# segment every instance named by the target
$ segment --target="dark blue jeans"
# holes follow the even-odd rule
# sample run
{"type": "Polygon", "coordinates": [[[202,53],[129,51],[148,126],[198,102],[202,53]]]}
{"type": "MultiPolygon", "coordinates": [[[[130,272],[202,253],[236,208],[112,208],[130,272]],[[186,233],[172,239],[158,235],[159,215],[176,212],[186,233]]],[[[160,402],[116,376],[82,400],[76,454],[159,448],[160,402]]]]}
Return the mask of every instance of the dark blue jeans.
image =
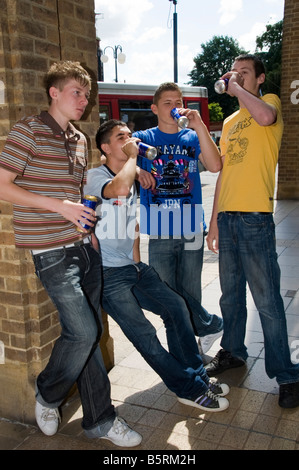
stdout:
{"type": "Polygon", "coordinates": [[[100,348],[98,344],[102,330],[101,322],[100,303],[102,276],[101,256],[88,243],[77,247],[65,248],[49,251],[33,256],[37,275],[51,298],[58,311],[61,325],[61,334],[55,343],[50,359],[46,367],[39,375],[37,379],[37,400],[42,404],[50,408],[56,408],[63,402],[74,383],[77,382],[83,409],[83,428],[88,429],[92,428],[99,424],[114,423],[115,413],[110,397],[110,384],[104,364],[100,348]]]}
{"type": "Polygon", "coordinates": [[[247,349],[244,343],[247,316],[246,299],[246,281],[247,281],[260,317],[264,336],[266,372],[270,378],[276,377],[278,384],[295,382],[299,380],[299,365],[292,364],[289,350],[285,311],[283,301],[280,292],[280,268],[277,260],[275,236],[275,227],[272,214],[260,214],[226,213],[222,212],[218,215],[220,280],[222,292],[220,303],[224,322],[224,331],[221,343],[222,347],[234,356],[247,360],[247,349]]]}
{"type": "Polygon", "coordinates": [[[162,280],[166,282],[169,286],[183,297],[188,307],[195,334],[201,337],[221,331],[223,327],[223,319],[208,312],[202,305],[202,294],[201,281],[203,262],[203,251],[204,253],[202,234],[200,234],[201,238],[197,241],[189,241],[183,237],[179,239],[174,238],[164,239],[150,239],[149,244],[149,263],[156,271],[162,280]]]}
{"type": "Polygon", "coordinates": [[[202,363],[193,331],[188,310],[182,297],[177,294],[164,283],[160,279],[154,269],[143,263],[138,263],[116,268],[110,267],[104,268],[103,308],[120,326],[122,330],[148,363],[160,376],[168,388],[182,398],[193,399],[207,390],[208,377],[202,363]],[[156,330],[144,314],[142,308],[161,316],[165,326],[169,351],[162,346],[156,335],[156,330]]]}

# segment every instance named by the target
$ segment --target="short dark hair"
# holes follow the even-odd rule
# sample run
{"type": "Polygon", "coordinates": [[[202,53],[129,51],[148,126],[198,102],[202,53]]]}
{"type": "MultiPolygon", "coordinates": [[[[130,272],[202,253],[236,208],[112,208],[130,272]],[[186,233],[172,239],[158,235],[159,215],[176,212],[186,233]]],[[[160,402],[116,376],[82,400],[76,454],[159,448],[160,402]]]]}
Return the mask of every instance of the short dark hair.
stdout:
{"type": "Polygon", "coordinates": [[[266,72],[265,67],[261,59],[257,56],[253,54],[241,54],[235,58],[235,61],[244,61],[249,60],[253,61],[256,77],[256,78],[260,76],[261,74],[265,74],[266,72]]]}
{"type": "Polygon", "coordinates": [[[105,143],[109,143],[110,142],[110,138],[113,130],[116,126],[127,126],[127,124],[120,120],[112,119],[103,123],[99,128],[97,132],[95,140],[96,140],[96,144],[98,149],[105,155],[105,152],[102,150],[101,145],[105,143]]]}
{"type": "Polygon", "coordinates": [[[66,82],[72,79],[76,80],[83,86],[89,86],[91,89],[91,78],[88,72],[83,68],[79,62],[71,61],[60,61],[56,63],[53,63],[44,78],[44,84],[48,98],[50,104],[51,102],[51,98],[49,92],[50,88],[53,86],[57,88],[62,89],[66,82]]]}
{"type": "Polygon", "coordinates": [[[154,104],[157,105],[162,93],[166,91],[177,91],[181,96],[182,98],[182,92],[180,88],[176,83],[172,82],[164,82],[166,83],[162,83],[156,90],[154,94],[153,101],[154,104]]]}

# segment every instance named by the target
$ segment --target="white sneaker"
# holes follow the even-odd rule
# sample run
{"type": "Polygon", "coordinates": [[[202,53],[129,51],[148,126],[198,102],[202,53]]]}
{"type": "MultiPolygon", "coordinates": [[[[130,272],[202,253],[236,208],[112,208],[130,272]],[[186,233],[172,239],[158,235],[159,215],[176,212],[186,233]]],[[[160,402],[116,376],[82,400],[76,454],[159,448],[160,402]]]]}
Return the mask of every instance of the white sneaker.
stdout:
{"type": "Polygon", "coordinates": [[[201,349],[203,355],[204,354],[211,348],[213,344],[218,338],[222,336],[223,332],[224,331],[221,331],[216,333],[204,336],[199,338],[199,344],[201,345],[201,349]]]}
{"type": "Polygon", "coordinates": [[[116,417],[114,421],[112,426],[105,436],[101,436],[99,427],[89,430],[85,430],[85,435],[90,438],[98,438],[110,440],[112,442],[116,445],[122,447],[132,447],[136,446],[140,444],[142,440],[142,436],[138,433],[130,428],[124,420],[120,417],[116,417]]]}
{"type": "Polygon", "coordinates": [[[35,415],[37,423],[40,429],[45,435],[50,436],[54,435],[57,431],[60,420],[60,416],[58,408],[48,408],[42,405],[36,401],[35,411],[35,415]]]}
{"type": "Polygon", "coordinates": [[[200,356],[203,356],[204,354],[201,343],[201,339],[199,336],[198,341],[198,347],[200,356]]]}
{"type": "Polygon", "coordinates": [[[219,383],[219,382],[216,377],[211,377],[209,380],[208,386],[211,391],[215,394],[221,397],[223,397],[227,395],[229,393],[230,389],[228,385],[223,383],[219,383]]]}

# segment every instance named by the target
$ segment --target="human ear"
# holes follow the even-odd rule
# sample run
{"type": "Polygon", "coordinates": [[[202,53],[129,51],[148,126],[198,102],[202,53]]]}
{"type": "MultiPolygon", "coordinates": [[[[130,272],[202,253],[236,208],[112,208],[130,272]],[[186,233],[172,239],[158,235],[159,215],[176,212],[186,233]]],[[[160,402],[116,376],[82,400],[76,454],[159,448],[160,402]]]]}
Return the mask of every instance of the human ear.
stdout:
{"type": "Polygon", "coordinates": [[[55,87],[53,86],[49,88],[49,95],[52,100],[57,98],[59,90],[55,87]]]}
{"type": "Polygon", "coordinates": [[[154,104],[152,104],[151,107],[152,112],[156,115],[158,114],[157,106],[154,104]]]}
{"type": "Polygon", "coordinates": [[[258,84],[260,85],[264,83],[265,82],[265,78],[266,78],[264,73],[262,73],[258,78],[258,84]]]}
{"type": "Polygon", "coordinates": [[[109,144],[107,143],[102,143],[101,146],[101,151],[104,152],[105,155],[109,154],[110,148],[109,144]]]}

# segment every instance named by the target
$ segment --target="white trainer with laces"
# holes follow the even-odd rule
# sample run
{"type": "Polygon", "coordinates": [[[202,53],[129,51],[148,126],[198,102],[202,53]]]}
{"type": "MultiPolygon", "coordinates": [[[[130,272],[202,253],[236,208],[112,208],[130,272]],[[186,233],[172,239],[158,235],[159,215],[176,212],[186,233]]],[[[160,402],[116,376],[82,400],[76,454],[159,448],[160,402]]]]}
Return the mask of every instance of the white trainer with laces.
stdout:
{"type": "Polygon", "coordinates": [[[142,440],[142,436],[138,433],[130,428],[126,422],[120,417],[116,417],[110,429],[106,435],[101,435],[100,431],[100,427],[96,427],[90,430],[85,430],[85,435],[89,438],[97,438],[109,440],[116,445],[122,447],[132,447],[136,446],[140,444],[142,440]]]}
{"type": "Polygon", "coordinates": [[[227,395],[229,393],[230,389],[228,385],[223,383],[219,383],[219,382],[216,377],[211,377],[209,380],[208,386],[211,391],[216,395],[223,397],[227,395]]]}
{"type": "Polygon", "coordinates": [[[216,333],[204,336],[199,338],[199,342],[198,342],[201,354],[204,354],[209,351],[209,350],[217,339],[221,337],[223,333],[223,331],[221,331],[216,333]]]}
{"type": "Polygon", "coordinates": [[[57,432],[60,420],[60,416],[58,408],[48,408],[36,401],[35,411],[35,415],[37,423],[40,429],[45,435],[50,436],[54,435],[57,432]]]}

